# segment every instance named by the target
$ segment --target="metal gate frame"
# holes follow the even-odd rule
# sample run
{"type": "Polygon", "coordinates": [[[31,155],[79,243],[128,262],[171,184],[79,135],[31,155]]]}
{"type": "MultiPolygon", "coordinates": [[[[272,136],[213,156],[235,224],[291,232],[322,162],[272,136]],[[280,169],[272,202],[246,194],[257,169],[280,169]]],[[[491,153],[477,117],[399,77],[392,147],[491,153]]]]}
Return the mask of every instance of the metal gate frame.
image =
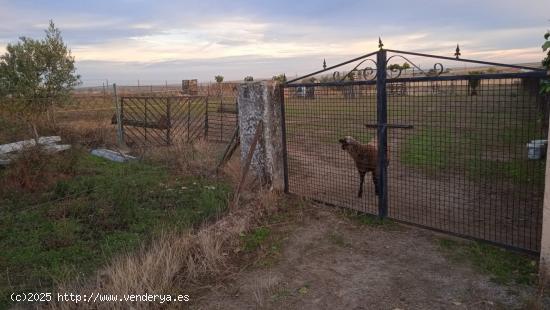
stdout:
{"type": "MultiPolygon", "coordinates": [[[[379,41],[379,50],[338,64],[327,68],[325,64],[323,69],[290,80],[281,85],[282,90],[280,94],[282,123],[282,140],[284,168],[284,193],[291,193],[289,186],[288,153],[287,146],[287,135],[285,107],[285,89],[297,87],[305,87],[332,86],[340,87],[358,85],[376,85],[376,110],[377,121],[375,125],[378,144],[378,158],[380,193],[378,197],[378,217],[382,219],[388,217],[388,175],[387,166],[388,128],[402,128],[402,124],[388,124],[387,95],[387,85],[395,83],[430,81],[456,81],[472,77],[463,75],[447,76],[440,75],[443,71],[442,63],[435,63],[433,71],[426,72],[409,60],[406,56],[414,56],[484,65],[517,69],[529,72],[483,74],[479,75],[480,79],[534,78],[549,78],[548,73],[543,69],[523,66],[460,58],[460,50],[458,44],[454,57],[450,57],[388,49],[384,49],[381,41],[379,41]],[[305,83],[299,82],[306,78],[335,69],[356,62],[360,62],[349,73],[338,81],[340,77],[338,71],[333,75],[335,82],[313,83],[305,83]],[[418,70],[424,76],[410,77],[401,77],[402,69],[388,68],[388,61],[397,56],[404,60],[418,70]],[[366,80],[352,81],[346,81],[346,76],[355,70],[363,74],[366,80]],[[376,69],[369,68],[357,69],[368,60],[376,65],[376,69]],[[368,58],[376,55],[376,62],[368,58]],[[395,54],[388,58],[387,52],[395,54]]],[[[539,252],[531,249],[525,249],[471,236],[448,231],[401,220],[398,221],[470,239],[479,240],[508,248],[535,253],[539,252]]],[[[323,201],[317,201],[323,203],[330,204],[323,201]]]]}
{"type": "MultiPolygon", "coordinates": [[[[120,96],[120,115],[122,136],[126,143],[131,143],[136,144],[142,147],[159,146],[169,146],[175,143],[191,143],[201,137],[206,137],[208,133],[208,97],[196,96],[120,96]]],[[[118,122],[117,118],[113,117],[112,123],[118,122]]]]}

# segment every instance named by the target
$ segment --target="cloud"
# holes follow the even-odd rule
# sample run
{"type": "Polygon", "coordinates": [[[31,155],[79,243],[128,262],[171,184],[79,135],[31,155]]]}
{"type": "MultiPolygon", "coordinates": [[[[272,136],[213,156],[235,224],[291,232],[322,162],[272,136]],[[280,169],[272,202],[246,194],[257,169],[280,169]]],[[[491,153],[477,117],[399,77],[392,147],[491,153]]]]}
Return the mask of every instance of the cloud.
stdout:
{"type": "Polygon", "coordinates": [[[318,0],[263,2],[249,0],[219,1],[181,1],[99,0],[87,2],[63,0],[48,2],[35,0],[7,1],[0,0],[0,49],[21,35],[37,37],[42,35],[48,19],[53,18],[78,61],[80,73],[91,78],[127,75],[130,79],[154,74],[160,81],[165,76],[181,77],[190,73],[209,79],[212,72],[224,74],[221,70],[228,70],[227,75],[237,78],[248,74],[266,76],[286,72],[290,74],[318,69],[324,57],[331,64],[377,49],[378,36],[382,37],[386,48],[407,50],[451,56],[457,43],[461,45],[463,57],[506,62],[538,61],[543,31],[549,27],[547,13],[550,9],[548,0],[533,0],[527,5],[510,0],[489,0],[480,2],[472,0],[452,0],[444,1],[422,0],[414,1],[396,0],[390,5],[381,2],[353,1],[342,2],[318,0]],[[105,70],[100,73],[94,66],[105,70]]]}

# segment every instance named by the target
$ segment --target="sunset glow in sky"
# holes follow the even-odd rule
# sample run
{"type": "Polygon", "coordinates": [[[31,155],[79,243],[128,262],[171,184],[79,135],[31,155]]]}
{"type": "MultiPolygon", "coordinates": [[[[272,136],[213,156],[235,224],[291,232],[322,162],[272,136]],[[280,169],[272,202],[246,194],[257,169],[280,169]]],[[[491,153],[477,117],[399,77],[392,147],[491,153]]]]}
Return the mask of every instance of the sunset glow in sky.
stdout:
{"type": "Polygon", "coordinates": [[[550,0],[531,0],[521,1],[499,0],[474,1],[464,0],[430,1],[315,1],[153,1],[130,0],[60,1],[0,1],[0,53],[9,42],[16,42],[19,36],[41,37],[49,19],[54,19],[77,60],[78,70],[86,84],[100,84],[105,79],[127,84],[134,83],[139,79],[145,83],[175,82],[185,78],[197,78],[202,81],[213,80],[213,75],[222,74],[228,79],[240,80],[243,76],[268,77],[281,73],[291,76],[319,69],[324,57],[329,65],[377,49],[377,39],[381,36],[387,48],[407,50],[452,56],[457,43],[461,45],[463,57],[493,61],[513,63],[538,62],[543,56],[541,48],[543,34],[550,26],[550,0]]]}

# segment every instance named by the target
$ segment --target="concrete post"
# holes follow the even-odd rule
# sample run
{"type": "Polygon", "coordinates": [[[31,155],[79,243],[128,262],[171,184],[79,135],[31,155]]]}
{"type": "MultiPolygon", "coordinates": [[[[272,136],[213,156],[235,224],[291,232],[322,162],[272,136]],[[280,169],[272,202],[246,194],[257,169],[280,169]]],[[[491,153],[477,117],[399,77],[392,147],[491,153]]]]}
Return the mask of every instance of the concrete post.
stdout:
{"type": "Polygon", "coordinates": [[[253,139],[258,121],[263,120],[263,131],[260,139],[252,158],[251,169],[251,173],[256,175],[263,185],[268,186],[271,190],[284,191],[283,153],[282,142],[281,113],[281,105],[279,91],[280,91],[275,82],[252,82],[241,84],[238,89],[238,96],[239,130],[241,146],[241,161],[244,161],[253,139]]]}

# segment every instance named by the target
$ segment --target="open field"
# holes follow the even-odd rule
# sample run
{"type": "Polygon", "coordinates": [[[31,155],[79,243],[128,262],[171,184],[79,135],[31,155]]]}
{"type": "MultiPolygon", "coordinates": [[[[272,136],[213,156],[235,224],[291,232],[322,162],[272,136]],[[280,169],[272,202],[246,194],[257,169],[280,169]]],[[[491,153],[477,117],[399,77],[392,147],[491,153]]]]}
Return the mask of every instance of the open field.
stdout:
{"type": "MultiPolygon", "coordinates": [[[[468,81],[440,82],[436,93],[429,82],[410,83],[406,95],[388,95],[388,124],[411,125],[412,129],[388,129],[389,168],[389,217],[401,220],[465,235],[532,250],[538,250],[544,178],[544,160],[528,160],[526,144],[531,140],[544,139],[546,135],[537,95],[523,88],[519,80],[484,80],[475,95],[471,95],[468,81]]],[[[355,95],[347,97],[331,87],[317,87],[314,100],[292,96],[292,88],[288,89],[285,102],[290,191],[326,202],[377,214],[377,201],[369,174],[365,183],[366,194],[361,199],[356,197],[359,184],[358,174],[350,156],[340,148],[337,140],[349,134],[365,144],[375,136],[377,130],[366,128],[364,124],[376,124],[376,93],[374,85],[355,86],[355,95]]]]}

